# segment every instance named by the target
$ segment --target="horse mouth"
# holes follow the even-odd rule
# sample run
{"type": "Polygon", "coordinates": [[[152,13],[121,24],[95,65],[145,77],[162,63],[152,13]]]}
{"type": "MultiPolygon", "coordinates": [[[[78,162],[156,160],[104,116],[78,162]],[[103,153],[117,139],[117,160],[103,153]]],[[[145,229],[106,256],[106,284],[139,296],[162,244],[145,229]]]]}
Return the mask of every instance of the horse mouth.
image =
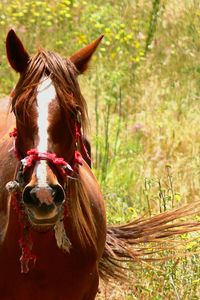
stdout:
{"type": "Polygon", "coordinates": [[[42,227],[47,228],[54,226],[58,220],[60,216],[60,212],[56,211],[56,210],[46,215],[42,214],[35,210],[33,210],[29,208],[27,208],[27,214],[30,224],[34,227],[42,227]]]}

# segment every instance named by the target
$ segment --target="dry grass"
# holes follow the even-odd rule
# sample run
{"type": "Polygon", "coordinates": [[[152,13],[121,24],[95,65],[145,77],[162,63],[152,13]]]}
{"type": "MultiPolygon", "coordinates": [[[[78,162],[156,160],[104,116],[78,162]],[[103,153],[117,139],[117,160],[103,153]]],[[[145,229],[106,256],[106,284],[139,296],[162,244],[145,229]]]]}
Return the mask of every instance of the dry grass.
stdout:
{"type": "MultiPolygon", "coordinates": [[[[100,50],[91,65],[91,69],[86,76],[81,79],[81,85],[83,93],[88,102],[91,121],[91,139],[93,146],[93,157],[95,158],[96,127],[95,122],[95,103],[97,92],[98,97],[100,121],[99,128],[99,143],[102,147],[101,156],[104,152],[105,124],[105,114],[109,101],[112,101],[109,128],[109,145],[106,181],[101,181],[100,167],[95,171],[99,178],[107,202],[108,222],[121,223],[139,216],[153,214],[199,200],[200,188],[200,125],[199,121],[200,101],[200,57],[199,53],[200,45],[200,6],[199,1],[191,0],[160,0],[161,8],[159,12],[157,28],[150,50],[136,67],[127,57],[127,53],[114,51],[118,46],[113,38],[110,49],[103,41],[103,47],[109,51],[105,56],[100,50]],[[122,89],[122,109],[120,115],[120,131],[117,143],[117,152],[114,148],[116,133],[119,120],[119,114],[113,94],[118,94],[120,85],[122,89]],[[115,80],[115,75],[122,70],[127,70],[115,80]],[[108,55],[115,53],[115,58],[108,55]]],[[[134,265],[133,279],[129,282],[124,283],[112,282],[108,284],[101,284],[101,294],[97,295],[97,300],[136,300],[166,300],[170,299],[193,300],[200,299],[199,283],[200,271],[199,257],[196,253],[185,259],[185,252],[183,248],[179,253],[173,253],[175,259],[152,265],[134,265]]],[[[142,49],[146,37],[147,29],[140,24],[139,18],[145,19],[147,24],[153,1],[149,0],[125,1],[126,11],[121,10],[122,18],[118,20],[119,14],[106,19],[105,29],[115,30],[116,20],[128,27],[130,24],[125,21],[134,19],[138,32],[143,34],[140,41],[142,49]]],[[[79,46],[86,42],[81,40],[84,34],[90,41],[92,33],[91,29],[91,13],[95,21],[98,16],[98,10],[93,14],[94,9],[88,12],[83,4],[80,10],[82,24],[79,29],[88,28],[88,32],[80,32],[79,46]],[[88,27],[84,27],[88,20],[90,22],[88,27]]],[[[190,242],[186,247],[187,253],[199,251],[198,237],[196,242],[190,242]]],[[[51,42],[49,34],[42,25],[37,27],[38,32],[46,41],[51,42]]],[[[32,47],[36,30],[33,29],[27,39],[32,47]]],[[[135,55],[135,44],[126,47],[135,55]]],[[[2,71],[3,85],[9,78],[2,71]]],[[[119,1],[108,1],[115,9],[119,1]]],[[[63,32],[60,32],[60,42],[65,42],[63,32]]],[[[67,52],[65,43],[62,49],[62,53],[67,52]]],[[[64,16],[60,16],[62,22],[66,25],[64,16]]],[[[123,40],[118,40],[123,50],[123,40]]],[[[13,72],[9,80],[14,82],[13,72]]],[[[2,54],[2,61],[5,65],[5,58],[2,54]]],[[[100,18],[96,22],[101,25],[100,18]]],[[[185,235],[181,239],[188,239],[185,235]]],[[[28,32],[22,33],[25,37],[28,32]]],[[[46,13],[42,16],[46,19],[46,13]]],[[[59,38],[55,35],[55,41],[59,38]]],[[[128,271],[127,277],[131,276],[128,271]]],[[[54,1],[50,1],[52,6],[54,1]]]]}

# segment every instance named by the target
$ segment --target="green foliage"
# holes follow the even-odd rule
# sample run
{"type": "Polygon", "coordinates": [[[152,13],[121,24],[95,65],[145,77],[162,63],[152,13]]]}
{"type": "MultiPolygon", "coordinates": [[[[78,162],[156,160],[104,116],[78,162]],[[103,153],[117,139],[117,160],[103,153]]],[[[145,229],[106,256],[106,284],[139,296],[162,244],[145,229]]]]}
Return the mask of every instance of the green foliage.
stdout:
{"type": "MultiPolygon", "coordinates": [[[[119,75],[121,82],[126,72],[130,72],[134,64],[137,64],[144,55],[142,38],[138,34],[139,32],[139,24],[137,19],[133,17],[134,9],[131,14],[124,13],[124,5],[107,1],[105,5],[100,5],[97,3],[89,3],[85,1],[72,0],[68,1],[63,0],[57,1],[52,0],[48,1],[43,1],[5,0],[0,2],[0,31],[1,39],[5,41],[5,36],[8,28],[14,27],[18,33],[22,36],[27,48],[33,53],[42,41],[42,46],[53,50],[65,55],[70,55],[78,48],[98,37],[98,35],[104,33],[105,37],[103,43],[98,52],[98,56],[104,59],[104,63],[109,63],[115,60],[118,62],[118,78],[114,79],[114,84],[119,84],[119,75]],[[124,57],[127,61],[124,65],[124,57]]],[[[8,69],[4,67],[5,74],[0,74],[0,93],[6,92],[10,88],[11,82],[2,79],[8,73],[8,69]]],[[[0,52],[4,54],[4,43],[1,44],[0,52]]],[[[113,71],[111,76],[116,76],[116,66],[113,71]]],[[[5,64],[5,54],[2,57],[2,63],[5,64]]]]}
{"type": "Polygon", "coordinates": [[[154,0],[152,4],[152,11],[150,17],[149,27],[147,36],[146,40],[145,53],[148,51],[151,46],[151,44],[153,41],[155,32],[156,32],[157,21],[160,7],[160,0],[154,0]]]}
{"type": "MultiPolygon", "coordinates": [[[[91,125],[91,138],[93,153],[93,169],[99,181],[107,202],[107,216],[109,223],[122,223],[144,215],[151,215],[199,199],[200,189],[199,122],[200,100],[200,73],[199,60],[200,38],[200,10],[199,1],[191,0],[110,0],[106,1],[54,0],[45,1],[21,0],[1,0],[0,5],[0,35],[2,43],[0,45],[0,95],[8,95],[18,76],[12,72],[7,64],[4,41],[9,28],[14,28],[31,54],[41,47],[56,51],[64,56],[70,56],[73,52],[95,39],[101,34],[105,34],[103,41],[94,57],[87,76],[80,78],[81,89],[88,103],[91,125]]],[[[134,267],[135,280],[133,286],[128,283],[125,289],[114,285],[113,291],[109,291],[109,299],[149,299],[153,300],[168,299],[200,299],[199,284],[200,272],[198,255],[192,252],[199,250],[199,239],[188,240],[188,234],[181,237],[187,245],[182,252],[182,259],[159,263],[154,268],[134,267]],[[184,257],[184,251],[192,255],[188,258],[184,257]]],[[[103,295],[98,299],[106,299],[103,295]]]]}

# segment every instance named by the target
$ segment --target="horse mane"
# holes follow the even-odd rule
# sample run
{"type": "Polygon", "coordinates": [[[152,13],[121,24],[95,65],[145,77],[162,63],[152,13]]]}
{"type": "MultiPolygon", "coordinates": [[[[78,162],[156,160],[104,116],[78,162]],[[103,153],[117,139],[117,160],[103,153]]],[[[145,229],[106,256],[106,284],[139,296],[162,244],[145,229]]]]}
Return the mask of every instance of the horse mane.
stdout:
{"type": "Polygon", "coordinates": [[[44,76],[46,77],[50,77],[53,83],[56,90],[58,100],[60,105],[65,111],[69,113],[69,111],[73,113],[80,111],[82,119],[82,128],[84,133],[87,129],[88,123],[88,114],[86,101],[81,93],[77,78],[79,73],[74,64],[68,59],[63,58],[56,53],[48,51],[44,49],[40,49],[37,54],[31,56],[26,71],[21,75],[19,80],[16,86],[14,95],[11,102],[12,110],[16,113],[19,106],[22,110],[22,117],[28,115],[28,108],[34,103],[37,86],[44,76]]]}
{"type": "Polygon", "coordinates": [[[97,249],[97,235],[96,228],[92,211],[91,206],[90,200],[89,200],[86,188],[78,176],[76,179],[70,180],[68,188],[68,204],[71,216],[72,228],[75,228],[79,241],[83,248],[87,250],[88,244],[96,253],[97,249]]]}

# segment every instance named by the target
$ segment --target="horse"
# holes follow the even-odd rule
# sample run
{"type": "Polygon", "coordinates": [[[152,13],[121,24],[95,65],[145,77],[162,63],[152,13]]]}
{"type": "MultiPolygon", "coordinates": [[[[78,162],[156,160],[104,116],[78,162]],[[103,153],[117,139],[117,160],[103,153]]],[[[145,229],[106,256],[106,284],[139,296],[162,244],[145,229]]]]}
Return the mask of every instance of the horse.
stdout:
{"type": "Polygon", "coordinates": [[[14,70],[20,74],[20,78],[11,96],[11,105],[15,121],[10,123],[16,128],[10,134],[14,140],[15,157],[10,150],[12,142],[4,138],[1,142],[0,152],[1,156],[0,171],[2,192],[0,197],[1,213],[1,234],[0,259],[0,299],[35,299],[64,300],[62,299],[87,300],[94,299],[98,289],[98,263],[103,253],[106,237],[106,226],[105,205],[100,189],[88,163],[89,157],[84,138],[87,122],[87,107],[77,81],[77,76],[85,71],[91,57],[101,40],[102,36],[88,46],[76,53],[68,59],[63,59],[59,55],[41,49],[36,55],[30,57],[22,43],[13,30],[7,34],[6,45],[8,61],[14,70]],[[7,192],[4,187],[8,181],[7,188],[13,196],[8,200],[7,192]]]}
{"type": "Polygon", "coordinates": [[[125,260],[137,261],[148,252],[147,248],[133,249],[134,245],[162,239],[172,235],[190,231],[198,230],[200,226],[198,222],[189,222],[183,225],[170,223],[175,220],[193,214],[194,206],[176,209],[171,212],[166,212],[150,218],[141,218],[130,223],[117,226],[108,226],[106,220],[105,202],[97,181],[91,169],[90,154],[90,145],[87,140],[86,136],[88,120],[87,105],[78,85],[78,76],[86,71],[93,54],[102,40],[103,35],[68,58],[64,58],[53,52],[41,49],[34,55],[30,56],[15,31],[11,29],[8,33],[6,39],[6,47],[8,62],[15,71],[19,73],[19,80],[11,94],[10,101],[11,112],[7,121],[5,120],[6,100],[0,107],[1,120],[0,125],[0,153],[1,157],[0,166],[0,285],[0,299],[7,300],[40,300],[44,299],[53,300],[94,300],[98,291],[99,277],[111,276],[117,278],[121,276],[122,266],[117,262],[125,260]]]}

